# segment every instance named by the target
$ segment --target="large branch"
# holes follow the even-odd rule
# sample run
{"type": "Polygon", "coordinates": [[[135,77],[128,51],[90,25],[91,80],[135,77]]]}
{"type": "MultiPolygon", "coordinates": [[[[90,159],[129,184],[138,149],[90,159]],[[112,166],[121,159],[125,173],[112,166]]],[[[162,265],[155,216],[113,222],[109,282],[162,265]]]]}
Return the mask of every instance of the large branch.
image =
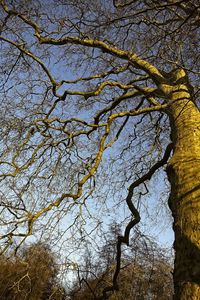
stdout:
{"type": "Polygon", "coordinates": [[[110,45],[100,40],[87,38],[83,39],[77,38],[79,37],[68,36],[60,39],[56,39],[48,37],[41,36],[38,32],[36,32],[36,36],[41,44],[63,45],[69,44],[80,45],[88,47],[97,48],[101,50],[103,51],[101,52],[107,53],[128,61],[134,65],[135,67],[140,69],[146,72],[156,83],[161,83],[164,79],[164,78],[160,71],[154,66],[147,61],[146,61],[142,59],[134,53],[129,51],[126,51],[116,47],[110,45]]]}
{"type": "Polygon", "coordinates": [[[138,55],[131,51],[126,51],[119,48],[111,45],[101,40],[89,38],[81,38],[74,36],[67,36],[63,38],[57,38],[59,39],[52,38],[48,36],[42,36],[43,31],[38,24],[26,17],[18,11],[14,10],[10,10],[3,0],[2,2],[3,9],[9,14],[17,16],[24,22],[33,28],[35,32],[35,36],[36,36],[40,44],[45,44],[58,45],[56,46],[71,44],[78,45],[100,49],[101,51],[128,61],[135,67],[144,71],[153,79],[156,84],[161,83],[164,79],[164,78],[160,71],[153,65],[147,61],[142,59],[138,55]]]}

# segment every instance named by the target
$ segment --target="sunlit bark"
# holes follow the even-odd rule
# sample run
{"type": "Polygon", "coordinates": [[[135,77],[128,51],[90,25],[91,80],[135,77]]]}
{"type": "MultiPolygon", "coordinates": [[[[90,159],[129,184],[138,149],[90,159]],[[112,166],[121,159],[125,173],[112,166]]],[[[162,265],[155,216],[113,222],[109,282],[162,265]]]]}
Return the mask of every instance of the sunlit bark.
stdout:
{"type": "MultiPolygon", "coordinates": [[[[200,112],[192,100],[192,96],[186,84],[181,83],[170,88],[165,86],[165,92],[167,92],[172,103],[170,109],[170,115],[172,131],[172,139],[174,146],[174,152],[167,169],[169,178],[171,185],[171,192],[169,204],[174,220],[173,226],[175,234],[175,240],[174,244],[175,254],[174,281],[175,292],[174,299],[179,300],[193,300],[200,299],[200,209],[200,112]]],[[[181,74],[184,75],[183,69],[181,74]]]]}

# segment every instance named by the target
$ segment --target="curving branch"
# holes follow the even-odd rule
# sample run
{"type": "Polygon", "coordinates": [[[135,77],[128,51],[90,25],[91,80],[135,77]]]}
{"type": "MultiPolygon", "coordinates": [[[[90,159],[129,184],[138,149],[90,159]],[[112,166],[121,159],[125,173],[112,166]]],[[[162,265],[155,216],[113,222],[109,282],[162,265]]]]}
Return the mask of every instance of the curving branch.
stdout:
{"type": "Polygon", "coordinates": [[[171,142],[166,148],[163,158],[153,165],[147,173],[135,181],[129,186],[127,195],[126,200],[127,205],[131,213],[132,218],[131,220],[127,225],[125,229],[124,234],[123,236],[118,236],[117,247],[116,262],[116,266],[113,278],[112,286],[107,286],[109,287],[104,288],[102,295],[103,296],[98,297],[97,300],[105,300],[109,298],[109,293],[113,291],[117,291],[118,289],[117,279],[120,272],[121,264],[121,250],[122,244],[127,244],[125,245],[129,246],[129,242],[130,232],[133,227],[137,225],[140,221],[140,216],[139,212],[135,206],[134,205],[132,201],[134,190],[137,187],[141,184],[142,184],[146,181],[151,179],[151,178],[157,170],[166,164],[170,156],[173,146],[171,142]]]}
{"type": "Polygon", "coordinates": [[[71,44],[78,45],[95,48],[100,49],[102,52],[110,54],[125,60],[134,65],[134,67],[138,68],[144,71],[153,79],[156,84],[163,82],[164,78],[161,72],[153,65],[147,61],[142,59],[135,53],[130,51],[126,51],[119,48],[113,46],[101,40],[89,38],[81,38],[74,36],[68,36],[61,38],[56,39],[51,37],[42,35],[42,30],[38,24],[26,17],[18,11],[14,10],[10,10],[3,0],[2,4],[3,8],[8,14],[16,16],[20,18],[24,22],[33,28],[35,32],[35,36],[38,40],[40,44],[45,44],[58,46],[63,45],[71,44]]]}

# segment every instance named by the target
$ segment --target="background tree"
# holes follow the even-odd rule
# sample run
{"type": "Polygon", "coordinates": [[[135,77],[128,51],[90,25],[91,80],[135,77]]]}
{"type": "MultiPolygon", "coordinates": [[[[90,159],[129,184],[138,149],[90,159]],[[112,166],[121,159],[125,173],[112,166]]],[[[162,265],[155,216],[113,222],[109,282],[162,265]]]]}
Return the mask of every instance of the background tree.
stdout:
{"type": "MultiPolygon", "coordinates": [[[[131,300],[141,299],[145,300],[152,299],[164,299],[162,300],[172,299],[173,290],[172,277],[171,271],[172,271],[171,259],[166,255],[166,251],[160,248],[147,237],[143,237],[138,233],[131,238],[131,246],[122,253],[121,264],[121,271],[118,279],[119,291],[115,292],[111,295],[110,299],[115,300],[120,300],[124,299],[131,300]]],[[[79,266],[77,278],[72,287],[71,296],[71,300],[80,300],[103,299],[102,295],[103,289],[109,285],[112,286],[112,279],[115,268],[115,259],[116,237],[119,233],[119,226],[113,223],[108,234],[109,238],[105,245],[104,245],[95,259],[88,253],[85,254],[84,259],[81,266],[79,266]]]]}
{"type": "Polygon", "coordinates": [[[58,270],[55,259],[53,255],[47,247],[41,244],[36,244],[27,248],[20,256],[16,257],[12,257],[2,256],[0,260],[0,296],[2,300],[16,299],[41,299],[49,299],[62,300],[67,299],[65,291],[63,287],[59,283],[57,278],[58,270]]]}
{"type": "Polygon", "coordinates": [[[199,73],[198,50],[199,1],[129,1],[61,1],[26,1],[1,1],[1,113],[1,206],[2,246],[5,252],[13,242],[18,242],[15,252],[26,238],[35,233],[45,239],[52,238],[52,244],[65,241],[76,249],[80,249],[81,243],[89,243],[93,231],[105,220],[106,212],[118,213],[118,217],[126,221],[124,233],[118,237],[116,267],[113,277],[113,286],[103,290],[104,299],[108,298],[111,291],[118,289],[117,279],[120,269],[122,244],[129,245],[130,230],[140,222],[144,211],[145,194],[152,190],[157,191],[157,183],[164,180],[163,166],[167,165],[167,174],[171,187],[169,204],[174,220],[173,227],[175,234],[175,259],[174,278],[175,292],[174,299],[198,299],[200,287],[199,214],[199,181],[200,117],[197,100],[199,95],[198,78],[199,73]],[[108,160],[107,168],[99,163],[108,160]],[[122,207],[127,206],[122,217],[122,207]],[[90,206],[92,198],[97,199],[90,206]]]}

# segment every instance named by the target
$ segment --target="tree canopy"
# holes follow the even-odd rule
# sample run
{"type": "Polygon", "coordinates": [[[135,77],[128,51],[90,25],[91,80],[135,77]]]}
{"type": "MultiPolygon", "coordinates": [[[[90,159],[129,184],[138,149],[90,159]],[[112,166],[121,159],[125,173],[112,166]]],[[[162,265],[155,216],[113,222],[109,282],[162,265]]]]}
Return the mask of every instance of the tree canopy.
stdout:
{"type": "Polygon", "coordinates": [[[97,248],[107,224],[113,219],[119,219],[123,230],[117,239],[116,264],[112,284],[103,290],[104,299],[109,298],[112,291],[118,289],[118,277],[121,266],[121,251],[124,244],[129,245],[131,229],[141,230],[139,223],[148,228],[147,215],[155,219],[152,206],[147,204],[147,198],[150,202],[159,195],[158,206],[165,207],[168,201],[173,217],[175,260],[174,278],[175,292],[174,299],[197,299],[200,287],[199,208],[200,133],[199,96],[199,38],[200,8],[199,1],[171,0],[156,1],[152,0],[119,1],[57,0],[51,1],[0,0],[1,83],[0,88],[1,98],[0,127],[1,145],[0,153],[1,217],[1,248],[3,253],[12,248],[16,252],[27,238],[34,236],[38,239],[49,240],[63,251],[81,253],[82,244],[97,248]]]}

